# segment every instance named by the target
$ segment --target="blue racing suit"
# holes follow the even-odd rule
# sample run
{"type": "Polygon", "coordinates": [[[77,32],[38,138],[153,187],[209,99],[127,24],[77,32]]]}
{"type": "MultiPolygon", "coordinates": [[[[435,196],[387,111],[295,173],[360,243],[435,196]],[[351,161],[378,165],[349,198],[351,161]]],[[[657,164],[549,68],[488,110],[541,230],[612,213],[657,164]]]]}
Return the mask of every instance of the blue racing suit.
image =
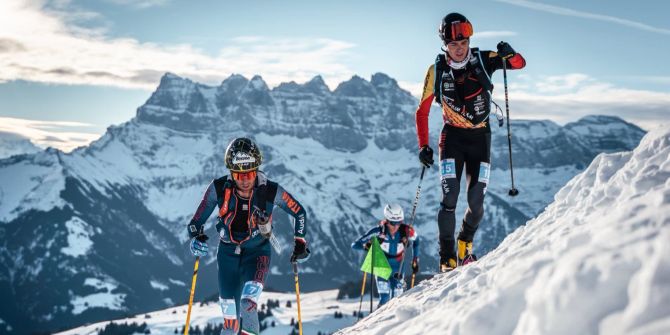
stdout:
{"type": "Polygon", "coordinates": [[[412,242],[412,249],[414,258],[418,259],[419,255],[419,240],[416,231],[408,225],[402,223],[395,233],[391,235],[388,227],[390,224],[386,220],[382,220],[379,225],[369,230],[367,233],[360,237],[351,245],[353,250],[365,250],[367,243],[371,241],[372,237],[376,236],[385,255],[392,269],[392,276],[387,280],[380,277],[376,277],[377,285],[377,289],[380,296],[379,306],[383,305],[392,298],[400,295],[403,291],[403,275],[400,266],[404,256],[405,250],[405,246],[412,242]]]}
{"type": "Polygon", "coordinates": [[[224,318],[224,329],[222,334],[237,334],[240,318],[242,322],[242,334],[256,334],[260,332],[257,311],[257,304],[264,285],[266,276],[270,267],[271,247],[269,241],[261,235],[256,223],[256,213],[263,211],[271,216],[274,206],[278,206],[294,218],[294,238],[304,240],[306,232],[306,213],[304,207],[279,185],[269,180],[262,172],[258,172],[256,183],[249,199],[243,198],[236,194],[234,181],[226,176],[212,181],[208,187],[188,227],[189,233],[198,232],[218,205],[219,210],[216,227],[220,239],[217,254],[218,275],[220,302],[224,318]]]}

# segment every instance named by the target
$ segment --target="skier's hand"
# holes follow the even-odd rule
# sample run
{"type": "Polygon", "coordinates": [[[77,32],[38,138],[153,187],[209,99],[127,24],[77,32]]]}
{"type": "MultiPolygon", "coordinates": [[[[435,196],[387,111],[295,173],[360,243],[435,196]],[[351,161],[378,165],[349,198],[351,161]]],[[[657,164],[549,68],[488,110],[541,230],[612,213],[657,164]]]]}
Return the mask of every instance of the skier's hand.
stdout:
{"type": "Polygon", "coordinates": [[[369,250],[371,246],[371,242],[369,240],[368,242],[364,244],[363,248],[366,252],[367,251],[369,250]]]}
{"type": "Polygon", "coordinates": [[[208,240],[208,236],[203,233],[195,237],[193,237],[190,243],[190,250],[193,255],[198,257],[201,256],[206,256],[208,253],[208,246],[206,242],[208,240]]]}
{"type": "Polygon", "coordinates": [[[434,163],[433,156],[433,150],[427,145],[425,145],[421,147],[419,154],[419,159],[421,163],[425,166],[430,168],[430,166],[434,163]]]}
{"type": "Polygon", "coordinates": [[[502,41],[497,44],[497,51],[498,55],[504,59],[507,59],[514,56],[516,53],[514,50],[507,42],[502,41]]]}
{"type": "Polygon", "coordinates": [[[419,261],[417,257],[414,257],[413,261],[412,262],[412,268],[413,274],[415,274],[419,272],[419,261]]]}
{"type": "Polygon", "coordinates": [[[309,248],[307,248],[307,244],[305,240],[301,238],[295,238],[295,243],[293,252],[291,256],[290,261],[292,263],[298,262],[302,262],[306,261],[309,256],[310,252],[309,248]]]}

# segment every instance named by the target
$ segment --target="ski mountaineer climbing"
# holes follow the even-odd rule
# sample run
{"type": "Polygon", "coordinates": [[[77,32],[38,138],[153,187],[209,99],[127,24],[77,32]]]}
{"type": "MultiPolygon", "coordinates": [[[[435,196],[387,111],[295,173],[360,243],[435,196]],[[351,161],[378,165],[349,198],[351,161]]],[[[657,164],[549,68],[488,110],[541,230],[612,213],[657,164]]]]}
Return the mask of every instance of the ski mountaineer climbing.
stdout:
{"type": "Polygon", "coordinates": [[[413,259],[411,264],[413,273],[419,272],[419,241],[415,229],[404,223],[404,215],[403,210],[400,205],[394,204],[387,204],[384,209],[384,220],[380,221],[377,226],[371,229],[352,244],[352,249],[357,250],[368,250],[371,245],[371,241],[374,236],[378,238],[381,247],[392,269],[393,275],[387,280],[377,276],[377,289],[380,296],[379,306],[383,305],[393,298],[402,294],[404,287],[404,280],[402,270],[400,267],[404,256],[405,250],[409,243],[412,242],[413,254],[413,259]]]}
{"type": "Polygon", "coordinates": [[[195,256],[204,256],[208,254],[207,237],[203,232],[204,224],[217,205],[219,209],[216,227],[219,237],[217,257],[220,302],[224,320],[222,334],[238,334],[241,320],[241,334],[259,334],[260,330],[257,311],[257,306],[270,265],[271,247],[269,241],[272,231],[272,213],[274,206],[278,206],[294,218],[294,247],[290,262],[306,259],[310,253],[305,239],[306,231],[306,213],[304,208],[295,198],[276,183],[270,180],[258,169],[262,162],[262,154],[257,145],[248,138],[237,138],[230,143],[225,152],[225,163],[230,172],[230,176],[224,176],[211,182],[193,217],[187,227],[191,238],[190,249],[195,256]]]}
{"type": "Polygon", "coordinates": [[[431,105],[434,99],[441,106],[444,122],[439,141],[439,167],[441,176],[442,198],[438,214],[440,271],[445,272],[474,260],[472,253],[473,238],[484,213],[484,198],[490,175],[490,161],[491,131],[489,120],[492,88],[491,75],[505,65],[507,69],[522,69],[526,63],[523,57],[519,54],[506,42],[498,43],[496,52],[470,48],[470,38],[473,34],[472,24],[460,13],[450,13],[444,17],[439,27],[439,35],[444,44],[443,53],[439,54],[434,64],[430,65],[425,78],[422,97],[415,116],[419,148],[419,161],[429,168],[433,163],[433,151],[429,145],[428,120],[431,105]],[[456,219],[455,214],[461,178],[464,168],[467,180],[467,198],[468,204],[458,236],[457,252],[454,251],[455,245],[454,235],[456,219]]]}

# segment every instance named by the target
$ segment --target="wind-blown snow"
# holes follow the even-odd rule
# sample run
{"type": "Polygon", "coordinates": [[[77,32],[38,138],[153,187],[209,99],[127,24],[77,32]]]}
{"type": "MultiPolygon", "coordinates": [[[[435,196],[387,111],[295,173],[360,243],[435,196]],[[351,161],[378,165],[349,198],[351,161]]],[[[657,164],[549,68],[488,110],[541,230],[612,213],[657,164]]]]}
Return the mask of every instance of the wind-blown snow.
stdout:
{"type": "Polygon", "coordinates": [[[61,253],[74,257],[86,255],[93,244],[90,238],[93,234],[93,229],[84,221],[77,217],[74,217],[65,223],[68,233],[67,239],[68,245],[61,249],[61,253]]]}
{"type": "Polygon", "coordinates": [[[599,155],[585,171],[571,180],[555,197],[555,201],[539,216],[508,236],[500,246],[477,262],[422,283],[353,327],[342,330],[338,334],[502,334],[670,334],[670,166],[670,130],[660,129],[646,135],[637,149],[632,152],[599,155]]]}

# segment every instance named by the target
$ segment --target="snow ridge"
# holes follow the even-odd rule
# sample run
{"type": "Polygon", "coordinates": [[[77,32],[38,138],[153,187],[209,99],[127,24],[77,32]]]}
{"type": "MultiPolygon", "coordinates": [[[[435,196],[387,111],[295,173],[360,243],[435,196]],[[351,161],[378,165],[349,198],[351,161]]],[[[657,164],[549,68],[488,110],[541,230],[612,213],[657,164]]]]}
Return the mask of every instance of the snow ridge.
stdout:
{"type": "Polygon", "coordinates": [[[585,171],[571,180],[555,197],[555,201],[538,217],[508,236],[499,247],[477,262],[449,273],[438,275],[385,306],[363,321],[336,334],[425,334],[439,329],[441,334],[670,334],[670,283],[670,204],[670,130],[658,129],[645,136],[638,148],[631,152],[599,155],[585,171]]]}

